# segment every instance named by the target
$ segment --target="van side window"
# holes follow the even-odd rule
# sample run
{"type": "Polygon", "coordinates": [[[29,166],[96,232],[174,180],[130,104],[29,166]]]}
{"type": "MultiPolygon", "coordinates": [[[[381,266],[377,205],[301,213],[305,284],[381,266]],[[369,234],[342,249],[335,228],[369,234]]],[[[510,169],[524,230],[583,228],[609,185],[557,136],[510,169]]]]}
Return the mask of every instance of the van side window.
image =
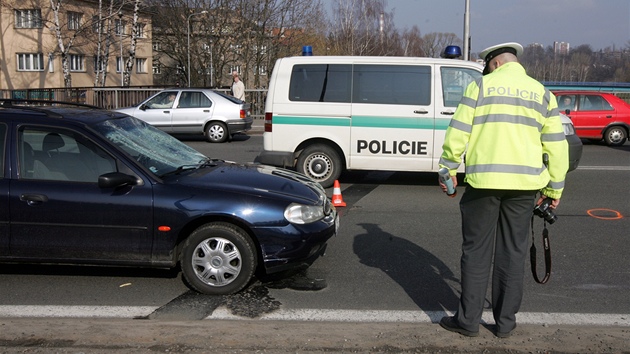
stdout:
{"type": "Polygon", "coordinates": [[[482,76],[481,73],[475,70],[455,67],[442,67],[441,70],[442,86],[444,103],[444,107],[457,107],[467,86],[472,82],[476,80],[482,76]]]}
{"type": "Polygon", "coordinates": [[[289,92],[289,100],[294,101],[321,102],[342,102],[349,103],[351,95],[351,73],[352,67],[348,64],[309,64],[307,65],[295,65],[292,71],[289,92]]]}
{"type": "Polygon", "coordinates": [[[430,66],[409,65],[355,65],[353,77],[353,103],[387,104],[406,105],[431,105],[431,70],[430,66]]]}

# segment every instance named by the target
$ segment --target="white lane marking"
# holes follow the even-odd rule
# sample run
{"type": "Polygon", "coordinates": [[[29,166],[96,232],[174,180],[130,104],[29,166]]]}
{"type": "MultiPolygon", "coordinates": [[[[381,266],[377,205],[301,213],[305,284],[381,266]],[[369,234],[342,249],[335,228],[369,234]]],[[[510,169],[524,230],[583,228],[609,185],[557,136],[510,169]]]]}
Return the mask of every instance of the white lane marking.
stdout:
{"type": "Polygon", "coordinates": [[[582,170],[593,170],[622,171],[628,171],[630,170],[630,166],[578,166],[577,169],[582,170]]]}
{"type": "Polygon", "coordinates": [[[0,317],[59,317],[82,318],[130,318],[147,316],[160,307],[149,306],[54,306],[32,305],[22,305],[16,306],[4,305],[0,305],[0,317]]]}
{"type": "MultiPolygon", "coordinates": [[[[255,318],[255,320],[317,321],[348,322],[396,322],[419,323],[437,323],[444,315],[452,315],[452,312],[438,311],[399,311],[377,310],[347,310],[325,309],[281,309],[255,318]]],[[[0,305],[0,318],[30,317],[39,318],[53,318],[57,317],[74,318],[128,318],[147,317],[160,307],[153,306],[78,306],[0,305]]],[[[605,314],[524,312],[517,314],[517,321],[524,324],[620,326],[630,326],[630,314],[605,314]]],[[[254,320],[250,318],[234,315],[226,307],[220,307],[205,319],[218,320],[224,319],[237,320],[254,320]]],[[[483,315],[482,321],[489,324],[494,323],[491,312],[487,311],[483,315]]]]}
{"type": "MultiPolygon", "coordinates": [[[[262,320],[280,320],[313,321],[358,322],[400,322],[423,323],[437,323],[444,316],[453,314],[452,312],[438,311],[398,311],[376,310],[348,310],[304,309],[288,310],[276,310],[272,313],[266,314],[256,318],[262,320]]],[[[593,314],[571,313],[525,313],[517,313],[517,321],[524,324],[577,325],[626,326],[630,326],[630,314],[593,314]]],[[[224,307],[220,307],[205,319],[249,319],[234,315],[224,307]]],[[[487,311],[483,315],[482,321],[489,324],[495,323],[491,312],[487,311]]]]}

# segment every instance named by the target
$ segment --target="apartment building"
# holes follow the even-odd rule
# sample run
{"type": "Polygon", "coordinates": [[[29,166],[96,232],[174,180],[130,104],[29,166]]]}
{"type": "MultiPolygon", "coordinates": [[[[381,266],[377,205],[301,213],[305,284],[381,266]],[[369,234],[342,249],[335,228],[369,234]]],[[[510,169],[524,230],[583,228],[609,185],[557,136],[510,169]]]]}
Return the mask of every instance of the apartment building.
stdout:
{"type": "Polygon", "coordinates": [[[98,13],[98,1],[90,0],[63,0],[56,17],[49,0],[5,0],[0,3],[0,25],[3,30],[0,45],[2,65],[0,72],[0,90],[13,90],[47,88],[60,88],[65,86],[64,72],[68,73],[72,87],[121,86],[124,73],[127,77],[126,83],[133,86],[153,84],[152,61],[151,16],[139,13],[137,23],[133,21],[132,8],[127,8],[108,14],[109,7],[98,13]],[[66,53],[68,60],[68,69],[63,71],[62,52],[66,53]],[[133,52],[131,70],[126,64],[131,52],[133,52]]]}

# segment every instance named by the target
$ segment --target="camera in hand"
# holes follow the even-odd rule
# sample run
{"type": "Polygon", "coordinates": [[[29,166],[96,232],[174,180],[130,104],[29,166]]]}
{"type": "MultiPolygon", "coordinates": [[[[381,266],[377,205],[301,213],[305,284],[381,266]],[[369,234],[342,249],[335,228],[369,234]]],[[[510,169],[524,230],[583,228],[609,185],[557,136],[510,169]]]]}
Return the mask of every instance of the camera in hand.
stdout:
{"type": "Polygon", "coordinates": [[[535,215],[540,217],[550,224],[553,224],[558,218],[553,211],[554,210],[550,207],[554,199],[549,198],[545,198],[540,205],[536,205],[533,211],[535,215]]]}

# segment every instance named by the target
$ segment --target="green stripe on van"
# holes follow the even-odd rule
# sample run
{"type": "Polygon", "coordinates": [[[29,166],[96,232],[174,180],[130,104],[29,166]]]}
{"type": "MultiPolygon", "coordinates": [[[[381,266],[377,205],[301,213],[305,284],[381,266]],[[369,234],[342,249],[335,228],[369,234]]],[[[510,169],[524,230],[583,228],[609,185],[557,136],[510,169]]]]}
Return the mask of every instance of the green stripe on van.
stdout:
{"type": "Polygon", "coordinates": [[[446,130],[451,120],[442,119],[422,118],[391,117],[373,116],[354,116],[351,118],[339,118],[311,116],[277,116],[273,115],[273,124],[294,125],[306,125],[348,127],[389,128],[408,129],[427,129],[446,130]]]}
{"type": "Polygon", "coordinates": [[[351,118],[337,118],[325,117],[303,116],[277,116],[273,115],[273,124],[300,125],[308,125],[329,126],[333,126],[350,127],[351,118]]]}
{"type": "Polygon", "coordinates": [[[369,116],[352,116],[353,121],[352,126],[355,127],[390,128],[417,129],[433,129],[434,125],[434,119],[426,118],[389,117],[369,116]]]}

